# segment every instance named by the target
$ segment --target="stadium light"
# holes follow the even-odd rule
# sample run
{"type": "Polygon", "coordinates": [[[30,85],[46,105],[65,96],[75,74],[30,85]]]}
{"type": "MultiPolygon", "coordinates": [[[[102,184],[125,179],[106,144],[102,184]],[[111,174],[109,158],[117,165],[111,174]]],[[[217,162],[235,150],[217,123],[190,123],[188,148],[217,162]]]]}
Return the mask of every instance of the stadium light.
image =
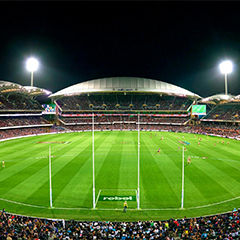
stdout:
{"type": "Polygon", "coordinates": [[[232,67],[233,69],[232,62],[228,60],[229,61],[225,61],[223,62],[219,65],[221,73],[225,74],[225,93],[227,96],[227,74],[232,72],[232,67]]]}
{"type": "Polygon", "coordinates": [[[27,70],[31,72],[31,87],[33,87],[33,72],[37,70],[39,64],[37,60],[33,58],[29,58],[27,61],[27,70]]]}

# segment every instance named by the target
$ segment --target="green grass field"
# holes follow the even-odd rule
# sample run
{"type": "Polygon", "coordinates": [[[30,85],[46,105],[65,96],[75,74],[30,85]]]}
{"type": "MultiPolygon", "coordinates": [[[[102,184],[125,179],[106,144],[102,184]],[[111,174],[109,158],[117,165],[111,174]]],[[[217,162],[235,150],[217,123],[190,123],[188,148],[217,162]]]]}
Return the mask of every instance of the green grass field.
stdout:
{"type": "Polygon", "coordinates": [[[92,182],[93,178],[92,169],[92,132],[55,134],[30,137],[5,141],[0,143],[0,159],[5,161],[5,167],[0,169],[0,207],[5,208],[7,212],[30,216],[60,219],[91,220],[129,221],[140,220],[166,220],[170,218],[192,217],[227,212],[239,207],[240,201],[240,160],[239,141],[215,137],[182,133],[152,132],[144,132],[140,132],[140,210],[137,210],[136,194],[138,175],[138,132],[104,131],[106,132],[95,132],[95,157],[96,209],[92,210],[93,202],[92,182]],[[190,143],[184,153],[184,170],[185,174],[184,189],[184,209],[180,209],[181,205],[183,144],[178,141],[185,141],[190,143]],[[51,146],[52,174],[52,188],[53,208],[50,208],[49,191],[49,146],[51,146]],[[123,201],[116,201],[115,196],[122,198],[131,196],[128,202],[129,207],[127,213],[123,213],[123,201]],[[191,164],[187,165],[187,156],[192,158],[191,164]],[[161,148],[161,153],[157,153],[158,148],[161,148]],[[202,142],[199,147],[197,141],[202,142]]]}

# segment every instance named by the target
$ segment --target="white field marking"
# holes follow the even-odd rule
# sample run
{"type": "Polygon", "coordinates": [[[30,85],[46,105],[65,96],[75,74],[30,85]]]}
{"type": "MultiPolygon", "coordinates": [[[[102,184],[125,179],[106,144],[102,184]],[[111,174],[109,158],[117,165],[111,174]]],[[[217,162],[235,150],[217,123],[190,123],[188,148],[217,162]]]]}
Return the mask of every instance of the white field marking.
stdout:
{"type": "Polygon", "coordinates": [[[58,151],[62,149],[75,142],[80,139],[77,139],[77,140],[69,143],[62,147],[56,150],[58,150],[58,151]]]}
{"type": "Polygon", "coordinates": [[[47,207],[34,205],[22,203],[14,201],[1,198],[0,199],[1,200],[7,202],[8,202],[21,205],[30,207],[41,208],[49,208],[47,207]]]}
{"type": "Polygon", "coordinates": [[[208,158],[212,160],[225,161],[232,162],[236,162],[240,163],[240,161],[228,159],[224,159],[212,158],[208,158]]]}
{"type": "Polygon", "coordinates": [[[240,196],[230,199],[215,203],[201,206],[186,208],[189,209],[194,209],[207,207],[221,204],[227,202],[235,200],[240,198],[240,196]]]}
{"type": "Polygon", "coordinates": [[[181,146],[183,144],[177,143],[171,139],[167,137],[166,138],[168,139],[176,144],[176,145],[181,146]]]}
{"type": "MultiPolygon", "coordinates": [[[[138,207],[138,203],[137,198],[138,200],[137,190],[135,190],[136,198],[136,203],[138,207]]],[[[140,196],[139,199],[140,201],[140,196]]],[[[141,188],[140,187],[140,189],[141,189],[141,188]]]]}
{"type": "MultiPolygon", "coordinates": [[[[19,159],[5,160],[5,162],[9,162],[20,161],[26,160],[37,159],[44,159],[49,157],[47,156],[36,156],[36,157],[22,158],[19,159]]],[[[56,155],[52,156],[53,157],[56,155]]]]}
{"type": "Polygon", "coordinates": [[[96,208],[96,206],[101,192],[101,188],[98,193],[95,205],[96,208]]]}
{"type": "MultiPolygon", "coordinates": [[[[209,144],[206,144],[202,142],[200,142],[200,146],[201,145],[209,146],[209,144]]],[[[198,142],[197,143],[198,145],[198,142]]]]}
{"type": "MultiPolygon", "coordinates": [[[[230,199],[215,203],[211,204],[204,205],[202,206],[198,206],[194,207],[184,208],[185,210],[196,209],[203,208],[211,206],[218,205],[223,203],[232,201],[240,198],[240,196],[230,199]]],[[[0,199],[0,200],[16,204],[25,206],[37,208],[48,209],[49,207],[33,205],[29,204],[22,203],[5,199],[1,198],[0,199]]],[[[178,210],[183,211],[179,208],[159,208],[151,209],[145,208],[147,209],[142,209],[140,210],[151,211],[165,211],[178,210]]],[[[54,209],[63,210],[94,210],[91,208],[70,208],[54,207],[54,209]]],[[[103,210],[114,211],[117,209],[111,209],[99,208],[96,210],[103,210]]],[[[128,209],[131,210],[136,210],[135,208],[133,209],[128,209]]],[[[136,191],[134,188],[133,191],[136,191]]]]}
{"type": "Polygon", "coordinates": [[[100,189],[103,191],[138,191],[135,189],[100,189]]]}

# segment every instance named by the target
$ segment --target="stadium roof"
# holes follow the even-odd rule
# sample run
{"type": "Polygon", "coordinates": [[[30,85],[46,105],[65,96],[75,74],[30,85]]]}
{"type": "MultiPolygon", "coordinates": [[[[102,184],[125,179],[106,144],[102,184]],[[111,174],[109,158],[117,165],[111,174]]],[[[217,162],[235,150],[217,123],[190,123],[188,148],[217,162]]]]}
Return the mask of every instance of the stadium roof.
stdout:
{"type": "Polygon", "coordinates": [[[240,95],[238,95],[234,97],[231,99],[231,102],[240,102],[240,95]]]}
{"type": "Polygon", "coordinates": [[[154,80],[146,78],[130,77],[112,77],[110,78],[104,78],[93,80],[88,81],[76,84],[61,90],[55,93],[50,95],[49,98],[64,96],[78,95],[83,93],[104,92],[149,92],[163,94],[170,94],[172,95],[190,97],[196,99],[201,98],[200,96],[187,90],[177,86],[162,81],[154,80]]]}
{"type": "Polygon", "coordinates": [[[235,97],[232,95],[221,94],[217,94],[206,98],[201,99],[199,102],[206,103],[215,102],[213,103],[227,102],[231,100],[231,99],[235,97]]]}
{"type": "Polygon", "coordinates": [[[24,87],[28,92],[30,95],[48,95],[52,94],[52,92],[45,89],[40,88],[36,87],[28,86],[24,86],[24,87]]]}
{"type": "Polygon", "coordinates": [[[41,95],[48,95],[52,93],[52,92],[49,91],[41,88],[35,87],[26,86],[22,86],[19,84],[11,82],[1,80],[0,83],[0,93],[18,93],[27,94],[32,96],[41,95]]]}

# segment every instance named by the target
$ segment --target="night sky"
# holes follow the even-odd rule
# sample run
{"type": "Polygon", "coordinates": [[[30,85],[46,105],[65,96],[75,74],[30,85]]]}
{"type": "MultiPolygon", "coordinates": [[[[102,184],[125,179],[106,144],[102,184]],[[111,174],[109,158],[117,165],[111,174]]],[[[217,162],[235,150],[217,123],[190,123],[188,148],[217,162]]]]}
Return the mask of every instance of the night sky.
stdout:
{"type": "Polygon", "coordinates": [[[34,73],[34,85],[54,92],[81,82],[98,78],[123,76],[151,78],[174,84],[205,97],[224,92],[224,75],[220,73],[219,65],[223,60],[230,59],[234,65],[233,72],[228,75],[228,93],[235,95],[240,94],[240,21],[239,4],[235,2],[43,2],[27,2],[0,2],[1,11],[0,18],[0,80],[18,83],[24,86],[30,85],[30,74],[26,69],[26,61],[28,57],[32,56],[38,59],[40,63],[39,69],[34,73]]]}

